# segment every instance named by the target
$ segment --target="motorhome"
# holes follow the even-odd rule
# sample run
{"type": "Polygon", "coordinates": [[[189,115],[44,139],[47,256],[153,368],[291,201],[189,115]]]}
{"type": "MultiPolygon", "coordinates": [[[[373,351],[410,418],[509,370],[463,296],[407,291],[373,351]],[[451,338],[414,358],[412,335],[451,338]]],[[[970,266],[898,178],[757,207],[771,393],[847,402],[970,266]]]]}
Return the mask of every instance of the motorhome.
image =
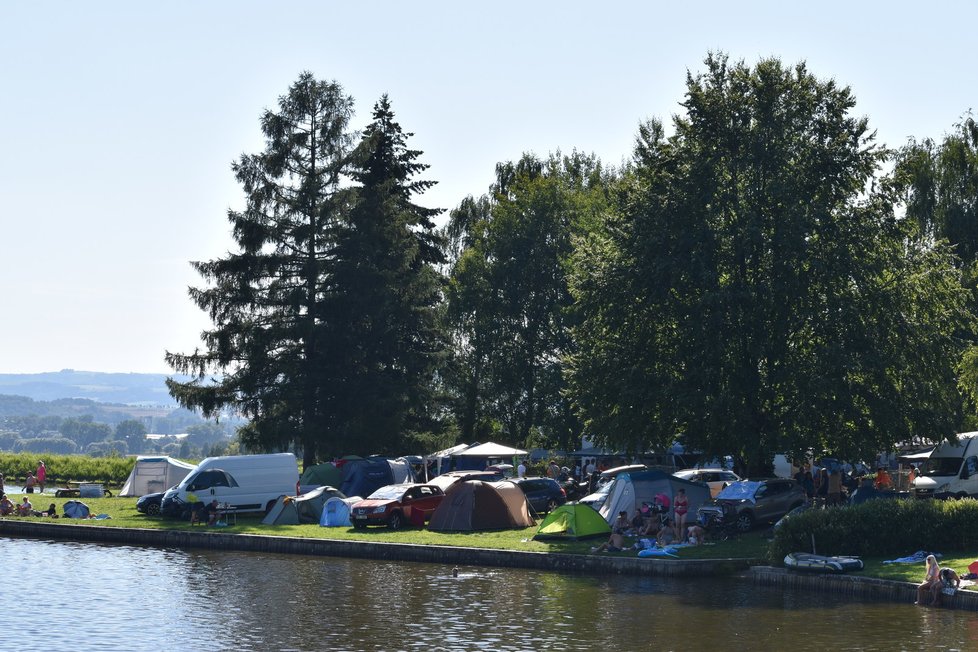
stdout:
{"type": "Polygon", "coordinates": [[[164,494],[161,510],[164,515],[183,516],[189,514],[193,504],[200,502],[209,503],[214,500],[236,512],[266,512],[280,496],[295,494],[299,479],[297,460],[292,453],[274,454],[230,456],[206,458],[177,485],[164,494]]]}
{"type": "Polygon", "coordinates": [[[912,484],[911,491],[916,498],[949,498],[978,497],[978,432],[970,432],[957,435],[955,441],[946,442],[936,446],[927,459],[920,465],[919,474],[912,484]]]}

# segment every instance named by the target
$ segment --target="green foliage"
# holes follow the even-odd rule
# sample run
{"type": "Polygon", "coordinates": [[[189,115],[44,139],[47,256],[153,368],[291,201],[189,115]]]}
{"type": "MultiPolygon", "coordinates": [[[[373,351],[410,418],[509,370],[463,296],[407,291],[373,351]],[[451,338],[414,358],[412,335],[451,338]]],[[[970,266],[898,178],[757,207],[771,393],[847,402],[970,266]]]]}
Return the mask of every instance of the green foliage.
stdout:
{"type": "Polygon", "coordinates": [[[126,440],[141,441],[143,437],[147,434],[147,428],[141,421],[133,419],[127,419],[117,424],[115,428],[115,436],[117,440],[126,440]]]}
{"type": "Polygon", "coordinates": [[[47,484],[49,488],[71,481],[83,481],[100,482],[113,486],[121,486],[131,473],[136,458],[128,457],[105,457],[97,458],[84,455],[70,455],[46,454],[42,457],[33,453],[0,453],[0,470],[10,484],[15,480],[19,482],[26,478],[27,473],[36,471],[39,461],[43,459],[47,472],[47,484]]]}
{"type": "Polygon", "coordinates": [[[452,262],[446,317],[453,334],[454,360],[444,375],[456,398],[455,412],[463,441],[481,440],[499,424],[502,440],[524,446],[533,434],[550,445],[574,447],[581,430],[565,395],[563,358],[572,348],[568,318],[572,299],[568,289],[566,265],[573,249],[573,237],[584,230],[604,207],[608,178],[597,159],[576,153],[569,156],[554,155],[545,161],[526,154],[519,162],[496,165],[496,182],[487,196],[477,200],[468,197],[452,214],[446,230],[452,262]]]}
{"type": "Polygon", "coordinates": [[[866,119],[851,115],[855,102],[850,90],[816,78],[801,64],[791,68],[769,59],[752,68],[711,55],[702,75],[688,77],[684,114],[675,118],[675,135],[667,139],[660,123],[651,121],[640,128],[633,167],[606,222],[589,234],[576,253],[572,286],[580,318],[574,332],[578,350],[570,357],[570,392],[588,430],[598,444],[631,450],[664,449],[679,437],[687,447],[712,455],[734,454],[749,474],[761,471],[778,452],[798,457],[809,448],[849,459],[869,458],[908,437],[942,438],[955,432],[962,421],[955,366],[961,352],[960,330],[967,327],[966,294],[946,248],[924,246],[910,238],[910,225],[893,217],[895,197],[888,182],[877,178],[887,153],[877,147],[866,119]]]}
{"type": "Polygon", "coordinates": [[[770,546],[768,556],[771,563],[780,564],[789,552],[810,551],[813,534],[818,554],[900,557],[922,550],[946,553],[973,550],[978,537],[978,501],[971,499],[951,501],[896,499],[866,501],[859,505],[808,511],[792,516],[777,529],[770,546]]]}
{"type": "Polygon", "coordinates": [[[55,453],[69,455],[77,452],[79,447],[75,442],[70,439],[63,437],[39,437],[28,439],[18,439],[14,447],[15,452],[31,452],[37,454],[55,453]]]}
{"type": "Polygon", "coordinates": [[[127,442],[123,440],[116,440],[112,441],[96,442],[89,445],[86,449],[86,453],[93,457],[117,456],[124,455],[128,455],[129,451],[127,442]]]}

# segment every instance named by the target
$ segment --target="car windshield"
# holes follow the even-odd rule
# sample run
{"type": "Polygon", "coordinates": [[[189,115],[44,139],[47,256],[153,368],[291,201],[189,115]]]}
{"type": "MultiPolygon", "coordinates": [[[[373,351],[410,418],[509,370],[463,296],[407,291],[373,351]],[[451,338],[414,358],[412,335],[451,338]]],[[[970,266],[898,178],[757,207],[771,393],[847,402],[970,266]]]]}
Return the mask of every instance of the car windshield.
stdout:
{"type": "Polygon", "coordinates": [[[920,467],[920,474],[924,476],[941,476],[956,475],[961,467],[962,459],[951,457],[928,458],[920,467]]]}
{"type": "Polygon", "coordinates": [[[733,483],[726,487],[717,495],[717,499],[738,500],[754,500],[754,496],[761,483],[752,481],[742,481],[733,483]]]}
{"type": "Polygon", "coordinates": [[[368,496],[368,500],[399,500],[404,493],[405,489],[404,487],[396,486],[386,486],[377,490],[368,496]]]}

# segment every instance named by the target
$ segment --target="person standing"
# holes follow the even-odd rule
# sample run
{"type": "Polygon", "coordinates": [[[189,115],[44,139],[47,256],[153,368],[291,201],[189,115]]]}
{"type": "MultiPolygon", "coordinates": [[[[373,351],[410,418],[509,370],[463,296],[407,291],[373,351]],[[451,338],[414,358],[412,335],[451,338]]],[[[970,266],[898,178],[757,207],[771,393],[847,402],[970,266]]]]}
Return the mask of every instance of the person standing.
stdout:
{"type": "Polygon", "coordinates": [[[35,477],[33,473],[29,472],[25,481],[25,492],[29,494],[34,494],[34,487],[36,482],[35,477]]]}
{"type": "Polygon", "coordinates": [[[827,505],[831,506],[840,505],[841,503],[842,488],[841,475],[839,469],[833,469],[829,475],[827,483],[828,487],[827,494],[827,505]]]}
{"type": "Polygon", "coordinates": [[[524,478],[526,474],[526,470],[525,460],[521,460],[517,468],[517,472],[518,478],[524,478]]]}
{"type": "Polygon", "coordinates": [[[686,517],[688,510],[688,501],[684,488],[680,488],[674,498],[673,503],[675,518],[675,527],[676,537],[681,540],[685,533],[686,517]]]}
{"type": "Polygon", "coordinates": [[[36,478],[40,493],[44,493],[44,490],[46,482],[46,468],[44,463],[42,459],[39,463],[36,474],[36,478]]]}

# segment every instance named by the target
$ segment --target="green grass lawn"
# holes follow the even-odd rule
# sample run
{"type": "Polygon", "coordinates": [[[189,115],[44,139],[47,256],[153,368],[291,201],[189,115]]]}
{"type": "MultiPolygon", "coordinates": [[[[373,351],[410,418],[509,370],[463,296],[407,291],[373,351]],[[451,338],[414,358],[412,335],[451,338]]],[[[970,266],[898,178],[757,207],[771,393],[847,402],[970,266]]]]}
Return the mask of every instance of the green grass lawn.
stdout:
{"type": "MultiPolygon", "coordinates": [[[[885,559],[864,557],[863,559],[865,566],[864,570],[855,574],[871,577],[916,583],[918,584],[923,581],[925,573],[925,566],[924,562],[913,564],[884,564],[885,559]]],[[[949,567],[955,570],[962,577],[969,572],[967,568],[969,564],[973,563],[978,557],[972,556],[961,556],[957,553],[939,558],[940,567],[949,567]]],[[[965,590],[978,590],[978,585],[961,587],[965,590]]]]}
{"type": "MultiPolygon", "coordinates": [[[[371,527],[364,530],[342,527],[325,528],[314,524],[269,526],[261,524],[261,516],[257,515],[238,515],[237,524],[215,530],[222,532],[326,539],[487,548],[535,552],[549,552],[587,555],[592,547],[604,542],[604,537],[574,542],[542,542],[531,539],[537,530],[536,526],[523,529],[466,533],[444,533],[415,528],[406,528],[395,531],[382,527],[371,527]]],[[[168,518],[147,516],[135,511],[136,498],[84,498],[93,514],[107,514],[112,518],[105,520],[71,521],[57,521],[113,527],[163,529],[202,529],[189,523],[168,518]]],[[[763,558],[767,542],[757,531],[724,543],[684,548],[679,551],[679,557],[687,559],[733,558],[763,558]]],[[[63,513],[63,505],[69,499],[57,498],[50,494],[32,494],[30,498],[35,510],[46,509],[51,502],[55,503],[59,514],[63,513]]],[[[622,556],[634,556],[633,550],[606,554],[622,556]]],[[[21,501],[22,495],[10,494],[11,500],[17,504],[21,501]]],[[[631,544],[636,540],[629,537],[627,543],[631,544]]]]}

